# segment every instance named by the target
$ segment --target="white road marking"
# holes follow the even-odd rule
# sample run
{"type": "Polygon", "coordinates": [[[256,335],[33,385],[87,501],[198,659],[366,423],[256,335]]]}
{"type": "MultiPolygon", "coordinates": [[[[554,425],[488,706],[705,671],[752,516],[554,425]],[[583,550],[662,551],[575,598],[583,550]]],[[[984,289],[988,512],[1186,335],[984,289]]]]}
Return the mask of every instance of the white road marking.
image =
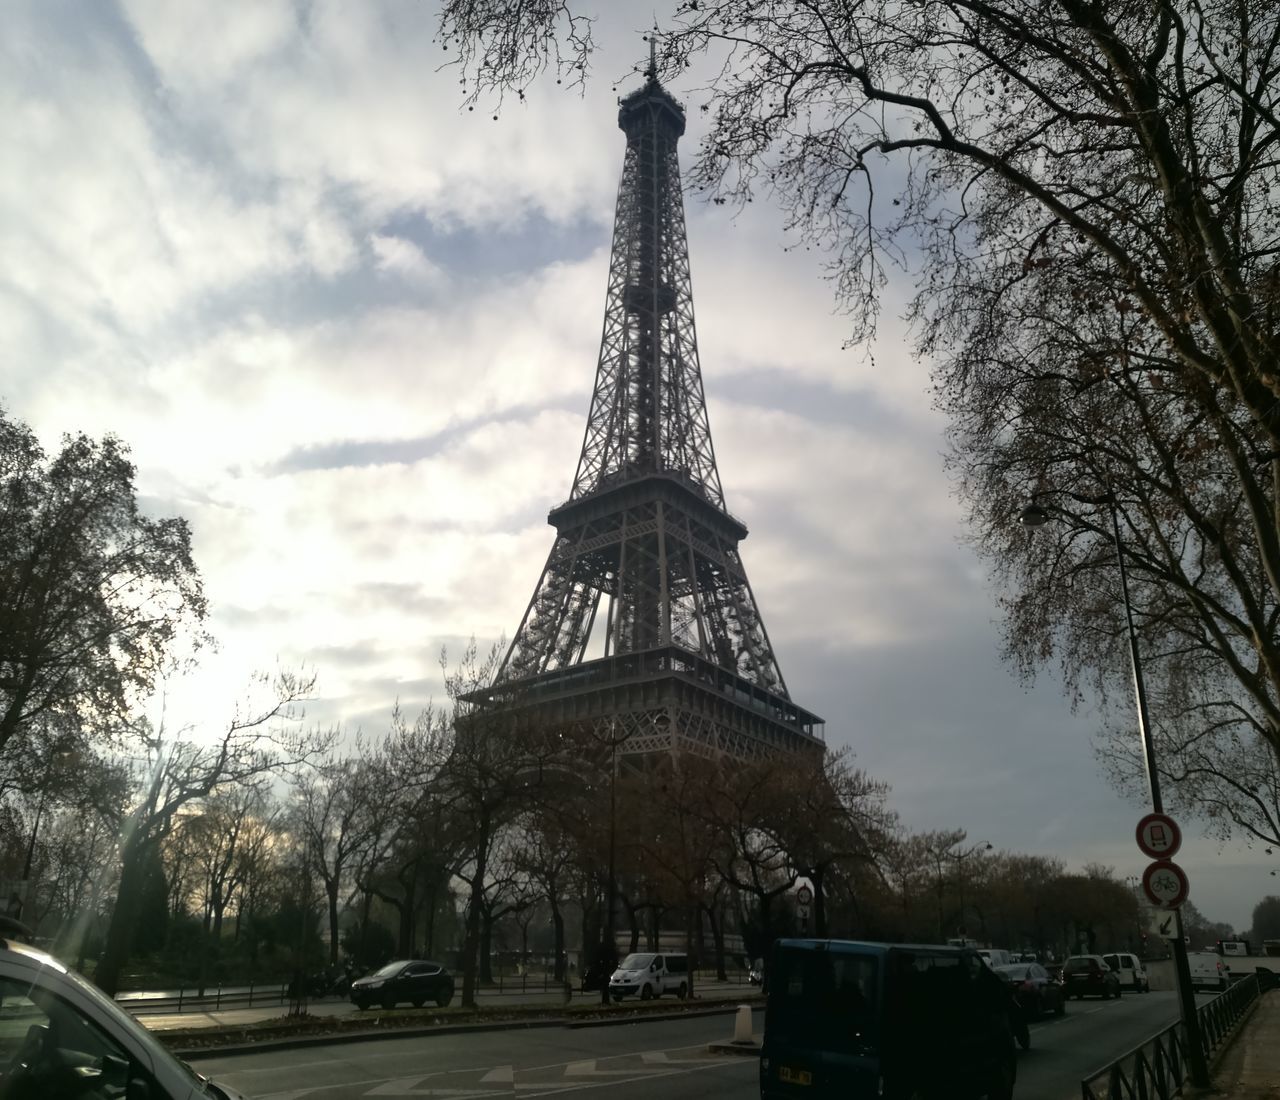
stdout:
{"type": "Polygon", "coordinates": [[[415,1097],[429,1097],[452,1098],[500,1096],[510,1093],[508,1089],[470,1089],[418,1087],[424,1081],[431,1078],[418,1076],[390,1081],[376,1087],[363,1094],[367,1096],[415,1097]]]}
{"type": "Polygon", "coordinates": [[[484,1075],[480,1080],[480,1084],[514,1084],[514,1067],[511,1065],[497,1066],[484,1075]]]}

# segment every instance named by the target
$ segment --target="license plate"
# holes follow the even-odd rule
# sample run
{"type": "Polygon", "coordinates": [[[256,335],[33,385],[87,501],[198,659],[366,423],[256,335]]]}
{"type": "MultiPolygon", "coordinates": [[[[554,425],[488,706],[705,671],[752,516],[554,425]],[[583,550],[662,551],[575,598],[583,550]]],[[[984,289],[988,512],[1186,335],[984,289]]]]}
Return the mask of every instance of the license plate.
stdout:
{"type": "Polygon", "coordinates": [[[798,1085],[810,1085],[812,1081],[811,1071],[794,1069],[782,1065],[778,1070],[779,1080],[786,1083],[798,1085]]]}

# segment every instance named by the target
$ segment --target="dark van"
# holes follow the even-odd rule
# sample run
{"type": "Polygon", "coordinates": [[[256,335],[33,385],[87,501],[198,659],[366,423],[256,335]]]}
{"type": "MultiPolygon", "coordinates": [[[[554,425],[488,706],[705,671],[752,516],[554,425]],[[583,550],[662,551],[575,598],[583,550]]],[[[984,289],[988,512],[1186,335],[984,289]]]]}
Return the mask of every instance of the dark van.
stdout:
{"type": "Polygon", "coordinates": [[[779,940],[769,962],[764,1036],[760,1062],[760,1087],[763,1100],[788,1100],[793,1097],[905,1100],[923,1098],[1011,1100],[1016,1073],[1010,998],[1003,984],[972,949],[922,945],[895,945],[855,941],[779,940]]]}

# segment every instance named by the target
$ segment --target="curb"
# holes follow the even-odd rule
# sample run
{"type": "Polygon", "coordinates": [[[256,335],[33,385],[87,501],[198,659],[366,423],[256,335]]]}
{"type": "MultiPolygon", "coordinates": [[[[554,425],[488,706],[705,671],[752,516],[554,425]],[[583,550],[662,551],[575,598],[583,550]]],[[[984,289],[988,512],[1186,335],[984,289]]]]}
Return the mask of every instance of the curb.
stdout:
{"type": "MultiPolygon", "coordinates": [[[[501,1031],[556,1028],[579,1029],[676,1020],[736,1014],[738,1004],[719,1007],[622,1017],[585,1020],[562,1017],[437,1025],[428,1027],[374,1028],[358,1031],[303,1035],[188,1048],[175,1046],[167,1048],[174,1056],[187,1061],[268,1051],[283,1051],[343,1043],[467,1034],[501,1031]]],[[[752,1006],[753,1011],[763,1010],[762,1004],[752,1006]]]]}
{"type": "Polygon", "coordinates": [[[708,1044],[708,1050],[714,1053],[725,1053],[746,1056],[759,1057],[763,1045],[754,1039],[748,1041],[718,1041],[708,1044]]]}

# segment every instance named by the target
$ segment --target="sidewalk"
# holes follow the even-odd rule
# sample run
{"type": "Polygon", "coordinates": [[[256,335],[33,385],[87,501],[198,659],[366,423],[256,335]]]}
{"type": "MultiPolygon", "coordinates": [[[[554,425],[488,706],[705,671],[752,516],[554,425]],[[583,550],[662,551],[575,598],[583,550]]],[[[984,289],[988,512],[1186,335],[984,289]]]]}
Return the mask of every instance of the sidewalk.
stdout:
{"type": "Polygon", "coordinates": [[[1212,1094],[1229,1097],[1233,1100],[1280,1100],[1280,990],[1272,990],[1262,995],[1256,1008],[1211,1074],[1213,1085],[1212,1094]]]}

